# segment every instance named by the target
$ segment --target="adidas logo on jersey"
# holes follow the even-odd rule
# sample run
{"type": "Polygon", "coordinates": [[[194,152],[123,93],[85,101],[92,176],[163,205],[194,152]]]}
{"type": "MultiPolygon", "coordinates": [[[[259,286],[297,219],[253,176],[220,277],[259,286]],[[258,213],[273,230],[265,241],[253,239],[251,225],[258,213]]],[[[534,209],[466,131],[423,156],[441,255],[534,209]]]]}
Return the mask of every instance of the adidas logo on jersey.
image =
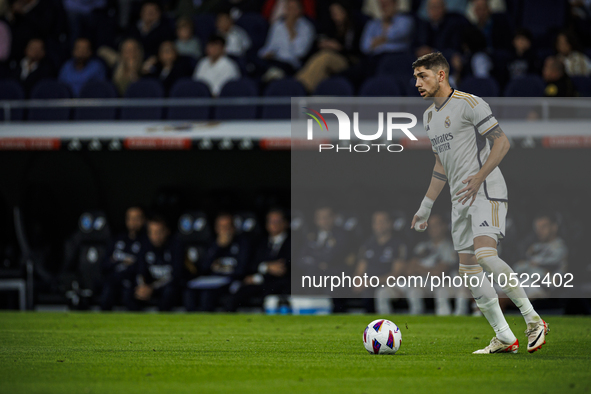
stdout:
{"type": "Polygon", "coordinates": [[[479,227],[487,227],[490,225],[486,222],[488,221],[484,221],[479,227]]]}

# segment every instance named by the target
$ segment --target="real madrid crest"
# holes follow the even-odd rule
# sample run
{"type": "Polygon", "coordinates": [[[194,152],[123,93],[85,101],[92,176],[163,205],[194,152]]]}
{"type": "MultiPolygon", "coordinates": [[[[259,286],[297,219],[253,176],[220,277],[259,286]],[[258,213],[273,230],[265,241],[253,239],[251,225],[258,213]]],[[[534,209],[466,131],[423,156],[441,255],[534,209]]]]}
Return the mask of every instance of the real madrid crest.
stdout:
{"type": "Polygon", "coordinates": [[[428,116],[427,124],[428,123],[431,121],[432,117],[432,111],[429,111],[428,116]]]}
{"type": "Polygon", "coordinates": [[[448,128],[451,126],[451,121],[449,117],[450,116],[447,116],[444,122],[445,127],[448,128]]]}

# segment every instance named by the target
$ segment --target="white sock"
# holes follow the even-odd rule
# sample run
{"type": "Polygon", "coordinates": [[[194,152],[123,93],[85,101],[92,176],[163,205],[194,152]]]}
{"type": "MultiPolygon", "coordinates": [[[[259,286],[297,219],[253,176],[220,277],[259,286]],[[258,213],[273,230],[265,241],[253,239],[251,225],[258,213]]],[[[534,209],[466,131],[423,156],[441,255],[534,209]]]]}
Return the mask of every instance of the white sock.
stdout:
{"type": "Polygon", "coordinates": [[[501,310],[497,295],[489,280],[484,274],[482,267],[475,265],[466,265],[460,264],[459,273],[462,278],[466,274],[466,282],[475,300],[477,305],[495,332],[497,337],[504,343],[511,344],[515,343],[516,337],[512,332],[501,310]],[[476,277],[478,280],[472,278],[476,277]]]}
{"type": "Polygon", "coordinates": [[[486,271],[493,273],[495,281],[499,284],[499,275],[506,277],[501,280],[506,285],[501,289],[513,302],[520,310],[527,324],[540,322],[541,318],[534,309],[524,290],[519,285],[515,286],[510,286],[516,282],[510,279],[510,275],[514,272],[508,264],[498,257],[498,253],[496,249],[491,247],[482,247],[475,251],[478,262],[486,271]]]}

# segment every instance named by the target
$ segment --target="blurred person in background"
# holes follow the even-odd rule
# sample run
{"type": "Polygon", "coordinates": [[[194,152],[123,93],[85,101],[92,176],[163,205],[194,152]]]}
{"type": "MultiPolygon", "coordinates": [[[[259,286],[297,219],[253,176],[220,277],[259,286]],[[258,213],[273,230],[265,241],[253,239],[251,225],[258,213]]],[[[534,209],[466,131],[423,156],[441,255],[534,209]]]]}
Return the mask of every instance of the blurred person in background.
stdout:
{"type": "Polygon", "coordinates": [[[268,235],[257,247],[250,272],[234,290],[228,310],[233,311],[248,302],[251,297],[258,296],[265,296],[273,294],[289,295],[291,287],[291,238],[289,232],[289,223],[282,209],[271,209],[266,215],[266,228],[268,235]]]}
{"type": "MultiPolygon", "coordinates": [[[[389,275],[396,277],[404,272],[406,263],[406,245],[398,238],[393,234],[393,222],[389,212],[380,210],[373,213],[372,218],[372,230],[373,234],[363,245],[359,251],[357,264],[354,275],[363,277],[366,273],[368,277],[372,276],[376,276],[380,278],[380,283],[385,283],[389,275]]],[[[372,303],[376,303],[374,312],[374,305],[367,305],[367,312],[392,313],[392,309],[390,305],[390,299],[395,297],[396,289],[385,287],[376,290],[374,295],[374,290],[358,287],[353,290],[363,297],[373,297],[375,294],[375,299],[370,299],[372,303]]]]}
{"type": "Polygon", "coordinates": [[[8,60],[10,56],[12,39],[11,32],[9,25],[4,21],[0,19],[0,65],[8,60]]]}
{"type": "Polygon", "coordinates": [[[551,56],[545,59],[542,71],[542,76],[546,84],[545,91],[545,97],[574,97],[576,93],[573,82],[566,73],[564,65],[557,57],[551,56]]]}
{"type": "Polygon", "coordinates": [[[302,16],[302,3],[298,0],[286,0],[285,8],[285,17],[273,23],[270,28],[265,45],[258,51],[259,61],[259,67],[264,74],[262,78],[264,82],[282,78],[286,75],[293,75],[301,66],[301,61],[309,52],[313,43],[315,34],[315,29],[311,22],[302,16]]]}
{"type": "Polygon", "coordinates": [[[14,63],[14,67],[11,72],[13,78],[19,81],[24,89],[27,96],[29,96],[32,89],[37,83],[43,79],[52,78],[56,77],[56,71],[51,62],[46,58],[45,45],[42,39],[38,38],[34,38],[29,41],[25,49],[25,56],[18,62],[14,63]]]}
{"type": "Polygon", "coordinates": [[[366,23],[361,36],[360,43],[361,52],[365,55],[360,62],[341,73],[341,75],[348,78],[357,88],[368,78],[374,75],[378,65],[383,56],[390,53],[405,53],[410,51],[414,26],[414,22],[412,17],[408,15],[402,15],[398,13],[398,0],[380,0],[380,6],[382,10],[382,19],[374,19],[366,23]]]}
{"type": "Polygon", "coordinates": [[[102,46],[97,52],[100,57],[104,60],[106,64],[114,70],[112,74],[112,80],[119,94],[123,96],[130,84],[136,82],[142,77],[143,57],[144,59],[143,50],[139,41],[133,38],[127,38],[120,44],[119,53],[108,47],[102,46]]]}
{"type": "Polygon", "coordinates": [[[296,78],[301,82],[309,93],[313,92],[320,82],[332,75],[347,69],[351,65],[357,63],[361,54],[359,46],[360,40],[361,30],[359,26],[353,18],[351,6],[346,0],[334,1],[329,5],[330,17],[330,22],[319,35],[317,43],[319,51],[310,57],[302,69],[296,74],[296,78]]]}
{"type": "Polygon", "coordinates": [[[146,60],[157,56],[159,48],[162,42],[170,40],[174,40],[174,36],[168,25],[162,20],[162,12],[159,3],[154,1],[148,0],[141,6],[140,18],[138,22],[129,26],[123,37],[131,37],[141,42],[146,60]]]}
{"type": "MultiPolygon", "coordinates": [[[[289,12],[289,0],[265,0],[261,12],[264,18],[268,20],[270,24],[273,24],[287,16],[289,12]]],[[[316,19],[316,0],[301,0],[300,2],[302,10],[302,14],[313,20],[316,19]]]]}
{"type": "Polygon", "coordinates": [[[31,0],[16,0],[9,2],[9,9],[5,15],[6,20],[10,26],[12,34],[11,58],[17,60],[23,57],[27,42],[33,38],[42,37],[46,42],[50,38],[55,38],[57,33],[63,32],[63,26],[56,26],[58,10],[54,6],[51,1],[31,0]]]}
{"type": "Polygon", "coordinates": [[[93,13],[98,10],[103,9],[107,6],[107,0],[63,0],[63,5],[68,19],[70,44],[73,44],[78,37],[95,37],[96,29],[105,29],[106,27],[97,25],[97,19],[93,13]]]}
{"type": "MultiPolygon", "coordinates": [[[[469,0],[445,0],[447,12],[451,12],[463,15],[467,12],[469,0]]],[[[420,0],[420,5],[417,14],[418,17],[424,21],[429,20],[429,0],[420,0]]]]}
{"type": "Polygon", "coordinates": [[[417,57],[436,51],[441,51],[447,49],[460,50],[462,26],[459,19],[463,18],[458,16],[454,17],[447,12],[445,0],[429,0],[427,3],[427,13],[428,17],[426,21],[420,21],[417,27],[417,43],[418,48],[414,51],[417,57]]]}
{"type": "Polygon", "coordinates": [[[122,233],[115,237],[110,241],[108,250],[105,259],[102,263],[102,271],[104,280],[103,291],[101,297],[101,310],[112,310],[113,306],[120,301],[124,292],[129,292],[133,291],[137,269],[137,262],[142,246],[146,242],[144,229],[145,223],[145,212],[140,206],[131,206],[126,210],[125,219],[126,232],[122,233]]]}
{"type": "Polygon", "coordinates": [[[217,14],[216,23],[217,34],[223,37],[226,40],[225,51],[228,56],[240,57],[244,56],[251,45],[251,41],[246,31],[239,26],[235,25],[233,20],[229,13],[223,12],[217,14]]]}
{"type": "Polygon", "coordinates": [[[167,95],[169,94],[171,88],[178,79],[186,77],[190,77],[192,73],[191,66],[187,58],[178,56],[174,42],[170,41],[164,41],[160,46],[158,56],[158,60],[154,63],[146,61],[143,67],[144,74],[154,77],[160,80],[167,95]]]}
{"type": "Polygon", "coordinates": [[[225,55],[225,41],[223,37],[217,36],[212,36],[208,41],[206,48],[206,57],[200,60],[195,69],[192,79],[203,82],[208,86],[213,97],[218,97],[224,85],[228,82],[235,79],[239,79],[241,75],[239,68],[234,61],[225,55]]]}
{"type": "Polygon", "coordinates": [[[202,55],[200,40],[194,35],[194,26],[192,20],[189,18],[178,18],[176,26],[176,30],[177,38],[175,42],[177,53],[182,56],[186,56],[195,59],[199,59],[202,55]]]}
{"type": "Polygon", "coordinates": [[[102,62],[97,59],[93,59],[93,54],[91,42],[86,38],[79,38],[75,41],[72,53],[72,59],[68,60],[61,68],[58,79],[69,86],[74,96],[78,98],[84,85],[90,81],[102,81],[106,80],[106,73],[102,62]]]}
{"type": "Polygon", "coordinates": [[[513,30],[505,14],[493,14],[489,5],[489,0],[472,0],[472,9],[476,19],[473,25],[485,36],[486,44],[485,48],[490,51],[493,50],[510,50],[513,34],[513,30]]]}
{"type": "Polygon", "coordinates": [[[512,42],[512,59],[506,64],[510,79],[517,78],[528,74],[532,74],[536,72],[535,64],[536,60],[536,54],[532,46],[532,36],[528,29],[521,29],[516,32],[512,42]]]}
{"type": "Polygon", "coordinates": [[[335,213],[331,206],[325,206],[319,206],[314,213],[314,219],[315,229],[307,234],[300,256],[299,264],[304,268],[300,269],[307,275],[327,275],[332,272],[341,273],[344,269],[347,250],[347,243],[346,236],[343,230],[335,225],[335,213]]]}
{"type": "Polygon", "coordinates": [[[243,280],[248,269],[251,255],[251,245],[247,238],[237,234],[232,215],[226,211],[217,215],[214,226],[216,238],[209,246],[203,260],[200,272],[202,276],[191,282],[185,294],[185,308],[189,311],[214,311],[221,298],[229,294],[230,287],[233,282],[239,282],[243,280]]]}
{"type": "Polygon", "coordinates": [[[155,304],[160,311],[170,311],[179,298],[183,269],[183,255],[180,245],[175,238],[171,237],[171,233],[166,221],[163,217],[156,215],[147,220],[147,242],[145,242],[139,255],[137,266],[137,284],[132,291],[127,291],[124,300],[129,310],[136,311],[149,303],[155,304]]]}
{"type": "Polygon", "coordinates": [[[583,76],[587,77],[591,75],[591,60],[579,50],[580,49],[577,38],[573,33],[567,31],[559,33],[555,42],[555,48],[557,53],[557,57],[564,65],[566,74],[570,77],[577,76],[583,76]]]}
{"type": "MultiPolygon", "coordinates": [[[[416,275],[426,278],[428,272],[432,276],[439,276],[443,273],[452,278],[458,275],[457,269],[458,265],[458,256],[449,237],[449,227],[440,214],[432,214],[428,221],[427,233],[430,240],[419,242],[415,247],[405,275],[416,275]]],[[[450,296],[456,296],[455,315],[464,315],[468,313],[469,299],[470,295],[464,287],[459,288],[441,286],[434,289],[435,314],[439,316],[452,315],[452,310],[450,296]]],[[[409,313],[413,315],[425,313],[425,305],[424,298],[429,290],[417,287],[407,287],[407,301],[409,305],[409,313]]]]}
{"type": "MultiPolygon", "coordinates": [[[[531,275],[539,275],[540,284],[547,274],[553,275],[557,273],[562,274],[566,273],[568,253],[568,247],[562,238],[558,235],[559,229],[559,225],[555,215],[544,213],[536,217],[533,222],[534,231],[536,239],[527,247],[526,254],[524,259],[515,264],[515,271],[519,274],[528,274],[530,278],[529,283],[533,282],[536,279],[531,275]]],[[[531,298],[542,298],[548,296],[550,290],[543,285],[539,287],[525,287],[526,294],[531,298]]]]}
{"type": "Polygon", "coordinates": [[[450,85],[455,86],[460,84],[461,80],[469,76],[473,76],[477,78],[489,78],[493,69],[493,63],[491,58],[487,52],[485,36],[475,27],[470,26],[463,30],[462,37],[462,52],[453,54],[450,63],[452,67],[452,71],[450,77],[450,85]]]}

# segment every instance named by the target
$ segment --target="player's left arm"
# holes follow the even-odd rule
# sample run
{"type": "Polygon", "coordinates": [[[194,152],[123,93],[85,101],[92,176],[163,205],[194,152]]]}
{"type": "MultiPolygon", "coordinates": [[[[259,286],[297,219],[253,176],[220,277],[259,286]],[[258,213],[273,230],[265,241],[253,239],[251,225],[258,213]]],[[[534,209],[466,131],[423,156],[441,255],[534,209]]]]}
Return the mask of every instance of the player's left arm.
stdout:
{"type": "Polygon", "coordinates": [[[500,163],[510,148],[510,142],[500,127],[489,106],[485,101],[478,97],[471,96],[464,105],[464,119],[474,125],[475,131],[479,134],[478,139],[483,137],[492,142],[493,146],[487,160],[482,164],[480,169],[477,173],[466,178],[463,182],[466,186],[455,195],[461,195],[459,201],[463,204],[469,201],[471,206],[481,186],[488,176],[500,163]]]}
{"type": "Polygon", "coordinates": [[[467,185],[455,195],[465,194],[459,200],[463,205],[470,200],[470,205],[472,205],[483,182],[488,176],[501,162],[507,153],[510,147],[510,143],[507,137],[498,124],[494,129],[487,133],[486,138],[493,143],[490,154],[482,166],[478,173],[463,180],[463,183],[467,185]]]}

